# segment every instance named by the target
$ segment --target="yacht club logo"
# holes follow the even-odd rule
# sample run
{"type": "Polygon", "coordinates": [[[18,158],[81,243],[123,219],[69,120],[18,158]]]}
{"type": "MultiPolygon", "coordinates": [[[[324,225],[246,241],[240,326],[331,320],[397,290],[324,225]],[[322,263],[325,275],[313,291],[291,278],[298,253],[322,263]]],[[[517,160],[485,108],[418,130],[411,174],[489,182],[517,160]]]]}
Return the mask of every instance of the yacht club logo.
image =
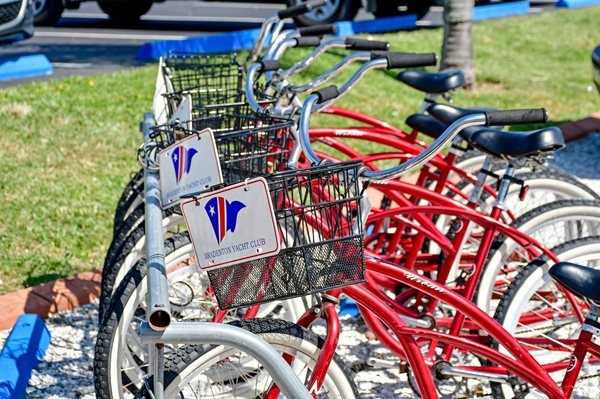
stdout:
{"type": "Polygon", "coordinates": [[[179,146],[174,149],[171,155],[175,172],[177,184],[181,181],[184,175],[189,173],[190,171],[193,157],[199,152],[196,149],[192,148],[187,149],[183,146],[179,146]]]}
{"type": "Polygon", "coordinates": [[[228,202],[225,198],[218,196],[209,200],[205,206],[205,210],[211,223],[218,244],[220,244],[228,231],[234,232],[236,227],[238,215],[241,210],[247,206],[239,201],[228,202]]]}

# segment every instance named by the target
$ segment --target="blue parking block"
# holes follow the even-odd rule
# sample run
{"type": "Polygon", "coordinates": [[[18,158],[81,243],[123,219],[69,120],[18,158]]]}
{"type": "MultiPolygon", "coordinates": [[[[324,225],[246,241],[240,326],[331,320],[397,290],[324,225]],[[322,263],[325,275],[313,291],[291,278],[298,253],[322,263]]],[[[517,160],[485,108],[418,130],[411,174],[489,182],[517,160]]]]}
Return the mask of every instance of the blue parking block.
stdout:
{"type": "Polygon", "coordinates": [[[568,8],[574,8],[592,6],[596,5],[600,5],[600,0],[559,0],[555,5],[557,6],[555,7],[568,8]]]}
{"type": "Polygon", "coordinates": [[[20,316],[7,339],[0,355],[0,399],[19,399],[25,397],[25,392],[33,369],[37,366],[44,356],[49,345],[50,341],[50,333],[46,327],[43,320],[37,315],[33,314],[26,314],[20,316]]]}
{"type": "MultiPolygon", "coordinates": [[[[139,60],[153,60],[171,53],[225,53],[252,48],[259,34],[259,29],[252,29],[233,32],[204,36],[198,36],[180,40],[175,40],[148,42],[143,45],[136,55],[139,60]]],[[[366,21],[350,22],[336,22],[338,36],[348,36],[363,33],[375,33],[415,28],[417,19],[415,15],[407,15],[366,21]]]]}
{"type": "Polygon", "coordinates": [[[53,70],[52,65],[46,56],[41,54],[33,55],[22,56],[18,58],[5,60],[0,60],[0,81],[46,75],[52,74],[53,70]]]}
{"type": "Polygon", "coordinates": [[[515,2],[510,2],[480,6],[474,7],[473,18],[474,21],[479,21],[488,19],[527,14],[530,10],[530,5],[529,1],[513,1],[515,2]]]}
{"type": "Polygon", "coordinates": [[[340,301],[340,307],[339,316],[349,315],[353,318],[359,317],[360,313],[356,301],[350,298],[345,298],[340,301]]]}

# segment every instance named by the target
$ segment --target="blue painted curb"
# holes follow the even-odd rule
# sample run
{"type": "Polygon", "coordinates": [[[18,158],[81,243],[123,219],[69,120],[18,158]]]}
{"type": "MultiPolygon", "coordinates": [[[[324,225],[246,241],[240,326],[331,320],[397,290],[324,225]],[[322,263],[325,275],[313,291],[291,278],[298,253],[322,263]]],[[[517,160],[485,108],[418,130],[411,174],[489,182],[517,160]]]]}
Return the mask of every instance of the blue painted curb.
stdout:
{"type": "Polygon", "coordinates": [[[339,316],[349,315],[353,318],[355,318],[359,316],[360,312],[357,305],[356,301],[352,299],[348,298],[345,298],[340,301],[340,307],[339,316]]]}
{"type": "Polygon", "coordinates": [[[20,316],[7,339],[0,355],[0,399],[19,399],[25,397],[26,388],[30,379],[32,371],[39,363],[45,354],[50,342],[50,333],[46,327],[43,320],[37,315],[33,314],[26,314],[20,316]]]}
{"type": "MultiPolygon", "coordinates": [[[[221,34],[191,37],[186,39],[150,42],[145,43],[137,53],[137,59],[146,61],[153,60],[173,52],[192,53],[226,53],[251,48],[258,36],[259,28],[221,34]]],[[[361,33],[375,33],[416,28],[416,15],[408,15],[358,22],[337,22],[338,36],[348,36],[361,33]]]]}
{"type": "Polygon", "coordinates": [[[568,8],[574,8],[592,6],[596,5],[600,5],[600,0],[559,0],[555,5],[557,6],[555,7],[568,8]]]}
{"type": "Polygon", "coordinates": [[[47,75],[52,74],[53,70],[52,65],[46,56],[41,54],[36,55],[22,56],[16,59],[0,60],[0,81],[24,78],[42,75],[47,75]]]}
{"type": "Polygon", "coordinates": [[[505,3],[488,5],[478,6],[474,8],[473,19],[474,21],[478,21],[509,16],[528,14],[530,10],[530,5],[529,1],[515,1],[505,3]]]}

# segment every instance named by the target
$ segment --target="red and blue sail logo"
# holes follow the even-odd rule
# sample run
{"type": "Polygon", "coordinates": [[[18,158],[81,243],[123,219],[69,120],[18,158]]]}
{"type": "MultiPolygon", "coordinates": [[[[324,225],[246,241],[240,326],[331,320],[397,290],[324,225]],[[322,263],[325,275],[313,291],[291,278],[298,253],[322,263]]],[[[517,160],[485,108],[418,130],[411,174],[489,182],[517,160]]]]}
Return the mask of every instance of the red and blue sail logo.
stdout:
{"type": "Polygon", "coordinates": [[[217,243],[220,244],[228,231],[234,232],[236,227],[238,215],[241,210],[247,206],[239,201],[228,202],[225,198],[218,196],[209,200],[205,206],[205,210],[208,216],[214,231],[217,243]]]}
{"type": "Polygon", "coordinates": [[[174,149],[171,156],[173,164],[175,170],[176,180],[178,184],[185,174],[189,174],[191,167],[192,159],[198,152],[196,149],[192,148],[187,149],[183,146],[179,146],[174,149]]]}

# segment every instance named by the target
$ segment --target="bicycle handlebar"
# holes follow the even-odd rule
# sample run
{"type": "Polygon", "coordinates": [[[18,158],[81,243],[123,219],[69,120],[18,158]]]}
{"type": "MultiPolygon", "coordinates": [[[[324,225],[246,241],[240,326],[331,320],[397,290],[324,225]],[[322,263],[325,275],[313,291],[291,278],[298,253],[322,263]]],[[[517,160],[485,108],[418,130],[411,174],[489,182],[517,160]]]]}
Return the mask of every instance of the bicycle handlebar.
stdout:
{"type": "MultiPolygon", "coordinates": [[[[392,168],[377,171],[365,170],[360,175],[369,180],[381,180],[399,177],[423,166],[428,162],[453,140],[456,135],[465,128],[473,126],[491,126],[492,124],[513,125],[527,123],[545,123],[549,117],[547,111],[543,108],[539,109],[510,110],[500,111],[489,111],[468,115],[455,121],[429,146],[415,157],[392,168]]],[[[331,86],[309,95],[303,105],[299,120],[299,130],[298,135],[302,151],[310,163],[317,164],[321,161],[312,148],[310,143],[309,128],[310,116],[316,104],[328,101],[326,99],[336,96],[337,88],[331,86]]]]}
{"type": "Polygon", "coordinates": [[[487,111],[483,112],[486,118],[485,126],[494,126],[515,125],[541,123],[546,123],[548,119],[548,113],[546,109],[543,108],[539,109],[521,109],[509,110],[487,111]]]}
{"type": "Polygon", "coordinates": [[[345,45],[347,49],[361,51],[387,51],[391,45],[388,42],[376,41],[362,39],[349,37],[345,39],[345,45]]]}
{"type": "Polygon", "coordinates": [[[316,36],[333,35],[337,34],[337,26],[332,24],[321,24],[319,25],[309,26],[298,29],[298,35],[306,37],[316,36]]]}
{"type": "Polygon", "coordinates": [[[282,20],[288,18],[290,18],[301,15],[326,4],[326,0],[315,0],[306,2],[278,11],[277,14],[278,18],[282,20]]]}
{"type": "Polygon", "coordinates": [[[387,69],[406,68],[418,67],[435,66],[437,63],[437,57],[435,53],[415,53],[393,52],[385,51],[387,52],[382,52],[374,51],[372,54],[372,59],[385,58],[388,63],[387,69]]]}
{"type": "Polygon", "coordinates": [[[306,37],[300,37],[295,39],[296,43],[295,47],[316,47],[320,45],[321,43],[321,38],[317,36],[310,36],[306,37]]]}

